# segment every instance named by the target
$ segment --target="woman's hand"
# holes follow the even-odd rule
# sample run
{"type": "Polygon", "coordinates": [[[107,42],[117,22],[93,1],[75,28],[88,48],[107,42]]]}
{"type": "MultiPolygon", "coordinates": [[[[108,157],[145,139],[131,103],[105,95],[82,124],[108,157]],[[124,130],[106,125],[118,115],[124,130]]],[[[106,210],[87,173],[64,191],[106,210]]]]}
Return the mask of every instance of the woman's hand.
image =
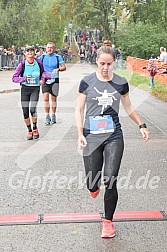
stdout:
{"type": "Polygon", "coordinates": [[[79,150],[80,149],[84,149],[82,148],[86,147],[87,143],[86,139],[83,135],[79,137],[77,142],[79,150]]]}
{"type": "Polygon", "coordinates": [[[149,140],[149,130],[148,132],[147,128],[141,128],[140,131],[142,135],[145,142],[149,140]]]}
{"type": "Polygon", "coordinates": [[[44,80],[40,80],[40,85],[44,85],[45,81],[44,83],[44,80]]]}

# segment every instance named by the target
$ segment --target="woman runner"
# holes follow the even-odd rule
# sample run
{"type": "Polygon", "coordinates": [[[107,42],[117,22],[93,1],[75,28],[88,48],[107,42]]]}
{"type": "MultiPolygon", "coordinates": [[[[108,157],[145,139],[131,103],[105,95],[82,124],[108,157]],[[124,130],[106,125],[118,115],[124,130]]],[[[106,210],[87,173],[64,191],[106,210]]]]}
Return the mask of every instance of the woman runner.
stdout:
{"type": "Polygon", "coordinates": [[[117,178],[124,149],[124,144],[123,135],[120,122],[119,121],[119,110],[120,100],[128,116],[138,125],[141,133],[146,142],[149,138],[149,133],[146,124],[142,122],[139,116],[132,105],[129,96],[129,86],[127,80],[123,77],[121,77],[114,73],[112,71],[115,59],[115,52],[111,47],[103,46],[98,50],[96,62],[97,64],[97,71],[83,78],[80,83],[76,111],[76,116],[78,136],[78,146],[83,149],[83,157],[87,182],[87,187],[90,192],[90,196],[93,198],[97,197],[100,191],[101,178],[103,164],[104,166],[103,176],[105,185],[104,202],[104,208],[105,216],[102,223],[102,238],[110,238],[115,236],[114,226],[112,222],[118,199],[117,184],[117,178]]]}
{"type": "Polygon", "coordinates": [[[37,126],[37,105],[39,98],[40,88],[40,84],[44,84],[45,78],[41,76],[44,71],[42,62],[35,58],[35,48],[32,46],[27,46],[24,51],[25,59],[19,64],[14,73],[12,77],[12,81],[16,83],[21,83],[21,102],[25,124],[26,124],[28,131],[27,139],[30,140],[39,138],[39,134],[37,126]],[[31,126],[31,122],[29,114],[31,114],[32,124],[31,126]]]}

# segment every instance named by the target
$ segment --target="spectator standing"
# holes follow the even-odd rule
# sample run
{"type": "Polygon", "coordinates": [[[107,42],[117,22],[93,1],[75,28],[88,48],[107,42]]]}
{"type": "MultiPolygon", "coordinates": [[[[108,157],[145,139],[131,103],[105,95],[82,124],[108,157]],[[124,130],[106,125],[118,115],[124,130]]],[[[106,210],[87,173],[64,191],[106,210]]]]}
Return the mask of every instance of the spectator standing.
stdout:
{"type": "Polygon", "coordinates": [[[154,54],[152,54],[150,59],[149,60],[148,64],[147,69],[149,73],[149,76],[150,88],[154,88],[155,86],[154,78],[155,76],[159,71],[158,72],[158,67],[156,63],[156,59],[157,60],[154,54]]]}
{"type": "Polygon", "coordinates": [[[116,70],[117,65],[116,56],[116,51],[117,51],[115,47],[115,44],[112,44],[112,47],[115,53],[115,60],[113,66],[113,70],[116,70]]]}
{"type": "Polygon", "coordinates": [[[167,62],[167,55],[166,48],[162,47],[160,47],[160,62],[161,60],[162,64],[166,64],[167,62]]]}
{"type": "Polygon", "coordinates": [[[69,47],[67,52],[68,56],[68,62],[72,62],[73,56],[73,52],[71,47],[69,47]]]}
{"type": "Polygon", "coordinates": [[[85,61],[86,51],[83,45],[81,45],[80,50],[79,48],[78,54],[80,58],[80,62],[82,65],[85,61]]]}
{"type": "Polygon", "coordinates": [[[38,47],[35,51],[35,57],[38,58],[44,53],[44,48],[40,46],[41,47],[38,47]]]}
{"type": "Polygon", "coordinates": [[[117,62],[119,69],[122,70],[123,68],[123,59],[122,50],[120,46],[117,50],[116,54],[117,62]]]}
{"type": "Polygon", "coordinates": [[[80,42],[81,40],[82,35],[82,31],[80,27],[77,29],[76,35],[77,33],[77,42],[80,42]]]}
{"type": "Polygon", "coordinates": [[[107,46],[112,47],[112,45],[111,40],[104,40],[103,43],[103,45],[109,47],[107,46]]]}
{"type": "Polygon", "coordinates": [[[89,52],[91,48],[91,41],[89,37],[86,42],[86,51],[88,51],[89,52]]]}
{"type": "Polygon", "coordinates": [[[95,64],[96,63],[96,59],[97,53],[96,54],[97,48],[94,42],[91,44],[91,51],[90,60],[91,64],[95,64]]]}
{"type": "Polygon", "coordinates": [[[60,52],[61,55],[64,62],[66,63],[67,62],[68,54],[68,48],[67,47],[63,47],[60,52]]]}

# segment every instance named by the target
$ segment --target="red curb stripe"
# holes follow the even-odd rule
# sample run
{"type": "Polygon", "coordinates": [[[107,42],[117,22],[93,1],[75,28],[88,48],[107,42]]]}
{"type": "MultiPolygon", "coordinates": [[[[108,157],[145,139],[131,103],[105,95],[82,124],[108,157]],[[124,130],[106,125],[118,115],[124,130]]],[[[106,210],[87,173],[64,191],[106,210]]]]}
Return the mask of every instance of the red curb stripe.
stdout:
{"type": "Polygon", "coordinates": [[[44,214],[43,219],[41,223],[62,222],[68,222],[72,221],[76,222],[91,221],[101,221],[101,217],[99,213],[66,213],[62,214],[44,214]]]}
{"type": "Polygon", "coordinates": [[[31,224],[38,223],[39,221],[38,214],[34,214],[30,215],[5,215],[0,216],[0,225],[6,225],[10,224],[8,225],[15,224],[29,224],[33,223],[31,224]]]}
{"type": "Polygon", "coordinates": [[[116,212],[114,215],[114,220],[119,219],[117,220],[124,219],[163,219],[163,217],[160,211],[135,211],[131,212],[116,212]]]}
{"type": "MultiPolygon", "coordinates": [[[[101,216],[103,216],[102,212],[101,214],[96,212],[91,212],[89,213],[73,213],[47,214],[41,215],[41,214],[19,215],[1,215],[0,218],[0,225],[6,225],[37,224],[58,223],[82,222],[101,222],[101,216]]],[[[167,211],[132,211],[130,212],[116,212],[114,215],[114,221],[134,221],[151,220],[155,220],[166,221],[167,211]]]]}
{"type": "MultiPolygon", "coordinates": [[[[77,222],[101,221],[101,217],[99,213],[65,213],[63,214],[44,214],[43,219],[41,223],[50,223],[77,222]]],[[[164,220],[164,218],[160,211],[134,211],[132,212],[116,212],[113,219],[114,221],[118,221],[137,220],[164,220]]]]}

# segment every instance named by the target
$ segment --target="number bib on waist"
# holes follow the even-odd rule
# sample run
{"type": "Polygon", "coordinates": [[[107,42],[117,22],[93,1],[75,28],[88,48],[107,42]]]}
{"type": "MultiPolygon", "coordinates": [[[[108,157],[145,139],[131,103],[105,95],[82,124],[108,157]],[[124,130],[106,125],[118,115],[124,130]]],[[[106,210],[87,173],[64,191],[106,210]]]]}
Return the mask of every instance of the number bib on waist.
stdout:
{"type": "Polygon", "coordinates": [[[31,77],[28,82],[30,85],[36,85],[36,79],[31,77]]]}
{"type": "Polygon", "coordinates": [[[38,81],[39,83],[39,78],[34,78],[33,77],[29,78],[30,79],[26,82],[30,85],[28,86],[37,86],[38,81]]]}
{"type": "Polygon", "coordinates": [[[94,134],[109,133],[113,133],[114,131],[114,125],[112,116],[108,115],[105,115],[101,116],[91,116],[89,117],[90,129],[90,133],[94,134]]]}

